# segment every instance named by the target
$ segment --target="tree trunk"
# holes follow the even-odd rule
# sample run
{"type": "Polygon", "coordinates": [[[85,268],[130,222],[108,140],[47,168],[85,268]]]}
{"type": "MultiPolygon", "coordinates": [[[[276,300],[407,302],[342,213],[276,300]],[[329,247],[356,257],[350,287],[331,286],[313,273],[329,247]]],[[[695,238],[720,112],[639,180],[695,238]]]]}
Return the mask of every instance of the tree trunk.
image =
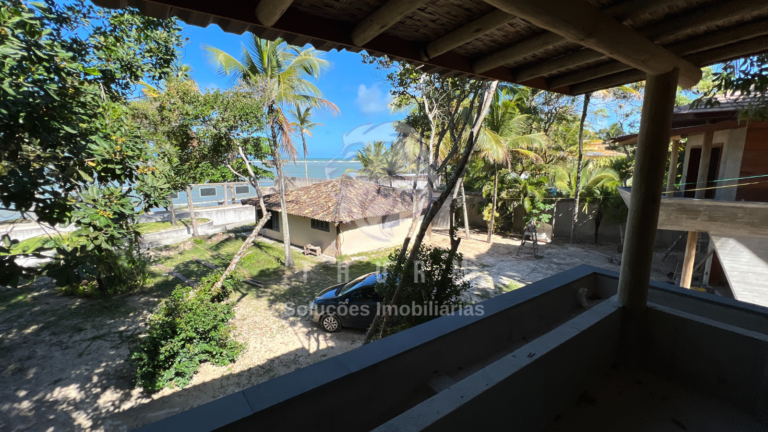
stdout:
{"type": "Polygon", "coordinates": [[[169,198],[169,207],[168,207],[170,214],[171,222],[172,226],[176,226],[178,225],[178,221],[176,216],[175,209],[172,199],[169,198]]]}
{"type": "Polygon", "coordinates": [[[487,243],[491,244],[493,240],[493,234],[495,219],[495,215],[497,203],[498,174],[498,167],[495,167],[494,179],[494,183],[492,203],[492,211],[488,229],[487,243]]]}
{"type": "Polygon", "coordinates": [[[304,152],[304,156],[305,172],[306,183],[305,186],[309,185],[308,169],[307,158],[307,147],[306,145],[305,136],[303,132],[301,132],[301,135],[304,152]]]}
{"type": "Polygon", "coordinates": [[[237,265],[250,247],[260,231],[268,220],[270,219],[271,215],[270,213],[264,213],[261,219],[255,227],[251,234],[247,237],[245,241],[221,276],[218,282],[214,285],[213,290],[215,291],[221,288],[224,281],[235,269],[237,265]]]}
{"type": "Polygon", "coordinates": [[[464,226],[466,239],[470,239],[470,231],[468,219],[468,210],[466,202],[465,190],[464,187],[463,180],[462,178],[460,183],[462,203],[464,222],[464,226]]]}
{"type": "Polygon", "coordinates": [[[275,165],[277,177],[281,208],[281,220],[282,226],[280,227],[283,234],[284,249],[285,255],[285,267],[294,267],[294,262],[292,257],[287,209],[285,194],[285,185],[277,138],[277,133],[275,128],[274,119],[272,119],[271,123],[272,141],[273,139],[272,152],[273,158],[275,165]]]}
{"type": "Polygon", "coordinates": [[[573,213],[573,220],[570,233],[570,243],[574,243],[574,236],[576,227],[578,222],[579,204],[579,197],[581,185],[580,186],[582,170],[583,150],[583,135],[585,122],[591,95],[591,93],[586,93],[584,96],[582,116],[580,121],[579,132],[578,152],[577,171],[574,196],[575,199],[573,213]]]}
{"type": "MultiPolygon", "coordinates": [[[[238,150],[241,157],[251,178],[251,184],[254,188],[256,190],[259,201],[260,208],[263,215],[266,215],[267,213],[263,200],[263,196],[258,180],[253,171],[250,163],[246,157],[243,150],[241,146],[238,145],[238,150]]],[[[235,195],[233,189],[233,197],[235,195]]],[[[229,166],[230,170],[233,169],[229,166]]]]}
{"type": "MultiPolygon", "coordinates": [[[[476,136],[486,116],[493,94],[496,90],[499,81],[493,81],[484,91],[482,102],[472,127],[464,153],[458,162],[454,173],[448,181],[445,189],[435,201],[429,205],[429,210],[425,216],[418,233],[414,239],[413,245],[407,259],[403,264],[403,269],[413,264],[417,253],[421,246],[428,227],[430,225],[458,181],[463,175],[471,154],[476,146],[476,136]]],[[[397,304],[405,283],[404,278],[400,278],[396,290],[388,304],[397,304]]],[[[385,313],[381,325],[381,338],[386,337],[391,316],[385,313]]],[[[402,262],[411,239],[406,236],[397,262],[402,262]]],[[[377,316],[366,335],[366,340],[371,340],[373,331],[378,327],[377,323],[381,316],[377,316]]]]}
{"type": "Polygon", "coordinates": [[[598,235],[599,229],[603,215],[603,214],[600,208],[598,206],[595,217],[595,229],[594,234],[595,240],[595,244],[598,244],[598,235]]]}
{"type": "Polygon", "coordinates": [[[186,188],[188,208],[190,218],[192,226],[193,232],[193,236],[195,237],[199,236],[195,214],[193,206],[192,195],[192,190],[190,186],[187,186],[186,188]]]}

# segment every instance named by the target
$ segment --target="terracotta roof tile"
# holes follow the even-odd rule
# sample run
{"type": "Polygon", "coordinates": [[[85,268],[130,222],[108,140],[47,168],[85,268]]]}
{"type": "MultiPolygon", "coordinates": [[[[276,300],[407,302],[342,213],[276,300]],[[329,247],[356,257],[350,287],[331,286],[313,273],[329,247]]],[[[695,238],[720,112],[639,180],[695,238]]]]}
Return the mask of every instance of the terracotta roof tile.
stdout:
{"type": "MultiPolygon", "coordinates": [[[[311,185],[292,190],[286,192],[286,201],[288,214],[336,223],[346,223],[354,220],[400,213],[412,210],[412,195],[410,191],[378,185],[357,180],[345,175],[337,179],[311,185]]],[[[264,196],[265,207],[269,210],[280,211],[280,198],[278,193],[264,196]]],[[[242,200],[243,204],[258,206],[258,198],[242,200]]]]}

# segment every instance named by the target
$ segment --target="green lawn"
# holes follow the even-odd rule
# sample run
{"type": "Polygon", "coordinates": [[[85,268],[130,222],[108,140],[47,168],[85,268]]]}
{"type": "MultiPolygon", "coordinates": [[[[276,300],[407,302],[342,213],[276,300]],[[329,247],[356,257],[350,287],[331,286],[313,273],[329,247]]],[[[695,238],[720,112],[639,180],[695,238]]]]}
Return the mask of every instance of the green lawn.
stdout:
{"type": "MultiPolygon", "coordinates": [[[[44,242],[49,240],[48,236],[44,235],[23,240],[16,244],[11,247],[10,255],[24,254],[29,253],[42,246],[44,242]]],[[[61,235],[62,240],[67,238],[68,234],[61,235]]],[[[53,237],[58,237],[60,236],[54,233],[53,237]]]]}
{"type": "MultiPolygon", "coordinates": [[[[184,227],[191,227],[191,219],[184,219],[179,221],[179,225],[173,226],[170,221],[154,222],[140,223],[137,227],[138,231],[142,234],[146,234],[184,227]]],[[[207,222],[209,222],[209,219],[203,218],[197,218],[197,223],[200,224],[207,222]]]]}
{"type": "MultiPolygon", "coordinates": [[[[344,281],[344,270],[339,271],[337,265],[324,262],[314,257],[308,257],[299,252],[293,251],[294,268],[290,269],[284,267],[284,250],[282,244],[257,240],[239,263],[238,268],[242,275],[250,277],[265,284],[265,289],[242,283],[240,287],[240,295],[250,295],[268,300],[269,304],[282,303],[290,301],[300,304],[312,300],[317,293],[327,287],[344,281]]],[[[200,259],[224,269],[244,242],[244,235],[251,227],[241,229],[242,236],[227,239],[211,244],[201,239],[194,240],[191,248],[184,250],[176,245],[165,247],[166,251],[175,251],[153,261],[171,269],[190,279],[197,280],[213,271],[194,259],[200,259]]],[[[377,266],[385,263],[390,250],[360,254],[347,257],[349,281],[359,276],[377,270],[377,266]]],[[[152,286],[175,285],[179,281],[163,275],[157,267],[153,267],[152,286]]]]}

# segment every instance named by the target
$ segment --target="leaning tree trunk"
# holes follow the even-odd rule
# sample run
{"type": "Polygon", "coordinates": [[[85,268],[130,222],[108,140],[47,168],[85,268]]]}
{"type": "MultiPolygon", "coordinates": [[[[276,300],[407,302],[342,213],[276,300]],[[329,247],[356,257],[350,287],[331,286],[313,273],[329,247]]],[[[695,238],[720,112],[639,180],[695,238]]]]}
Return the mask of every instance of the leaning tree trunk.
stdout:
{"type": "MultiPolygon", "coordinates": [[[[423,220],[418,233],[414,239],[413,245],[407,259],[403,261],[411,239],[409,236],[405,238],[398,261],[403,263],[403,268],[413,265],[417,254],[422,244],[427,230],[458,181],[464,174],[470,156],[475,148],[477,140],[476,136],[487,114],[492,95],[496,90],[499,81],[493,81],[484,91],[482,102],[470,133],[464,153],[458,162],[454,173],[447,182],[445,189],[431,205],[423,220]]],[[[394,293],[388,304],[397,304],[405,284],[405,278],[400,278],[394,293]]],[[[385,313],[381,322],[380,337],[386,337],[391,316],[385,313]]],[[[378,314],[365,337],[366,341],[372,340],[373,333],[378,329],[378,323],[382,316],[378,314]]]]}
{"type": "Polygon", "coordinates": [[[252,244],[259,233],[271,216],[269,213],[264,213],[261,219],[257,224],[251,234],[247,237],[245,241],[221,276],[218,282],[213,286],[213,291],[219,290],[222,286],[226,278],[234,271],[238,264],[252,244]]]}
{"type": "Polygon", "coordinates": [[[492,209],[490,221],[488,229],[487,243],[491,244],[493,240],[493,234],[495,219],[495,215],[497,203],[498,174],[498,167],[495,167],[494,180],[493,194],[492,203],[492,209]]]}
{"type": "Polygon", "coordinates": [[[176,226],[178,225],[178,221],[176,216],[175,209],[173,202],[171,198],[169,198],[169,205],[168,209],[170,213],[171,222],[172,226],[176,226]]]}
{"type": "Polygon", "coordinates": [[[193,232],[193,236],[197,237],[199,235],[197,225],[196,218],[193,206],[192,197],[192,190],[190,186],[187,186],[186,188],[188,208],[190,218],[192,226],[193,232]]]}
{"type": "Polygon", "coordinates": [[[584,128],[588,107],[590,101],[591,93],[586,93],[584,96],[582,116],[580,121],[579,134],[578,151],[577,170],[575,186],[574,199],[573,219],[570,232],[570,243],[574,243],[574,238],[576,227],[578,222],[579,204],[579,197],[581,185],[582,166],[583,154],[583,136],[584,128]]]}
{"type": "Polygon", "coordinates": [[[277,133],[275,127],[274,118],[271,123],[271,129],[273,142],[272,149],[273,158],[275,165],[278,182],[278,186],[281,208],[281,226],[280,228],[283,233],[283,241],[284,245],[285,261],[284,265],[287,267],[293,267],[294,263],[291,250],[289,226],[288,221],[287,207],[285,195],[285,184],[279,151],[277,137],[277,133]]]}

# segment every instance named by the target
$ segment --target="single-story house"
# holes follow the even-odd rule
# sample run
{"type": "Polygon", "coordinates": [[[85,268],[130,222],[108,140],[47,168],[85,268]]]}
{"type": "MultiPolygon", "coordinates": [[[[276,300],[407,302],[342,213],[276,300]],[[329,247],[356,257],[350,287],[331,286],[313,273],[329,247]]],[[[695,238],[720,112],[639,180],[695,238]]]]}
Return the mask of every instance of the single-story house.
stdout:
{"type": "MultiPolygon", "coordinates": [[[[324,255],[334,256],[358,253],[395,245],[402,244],[412,221],[413,197],[411,191],[360,181],[345,175],[340,178],[295,189],[286,192],[286,205],[291,243],[300,247],[309,244],[320,247],[324,255]]],[[[264,195],[265,208],[273,214],[260,234],[278,240],[283,240],[280,198],[279,193],[264,195]]],[[[257,198],[252,198],[241,202],[255,207],[257,221],[262,217],[257,198]]]]}

